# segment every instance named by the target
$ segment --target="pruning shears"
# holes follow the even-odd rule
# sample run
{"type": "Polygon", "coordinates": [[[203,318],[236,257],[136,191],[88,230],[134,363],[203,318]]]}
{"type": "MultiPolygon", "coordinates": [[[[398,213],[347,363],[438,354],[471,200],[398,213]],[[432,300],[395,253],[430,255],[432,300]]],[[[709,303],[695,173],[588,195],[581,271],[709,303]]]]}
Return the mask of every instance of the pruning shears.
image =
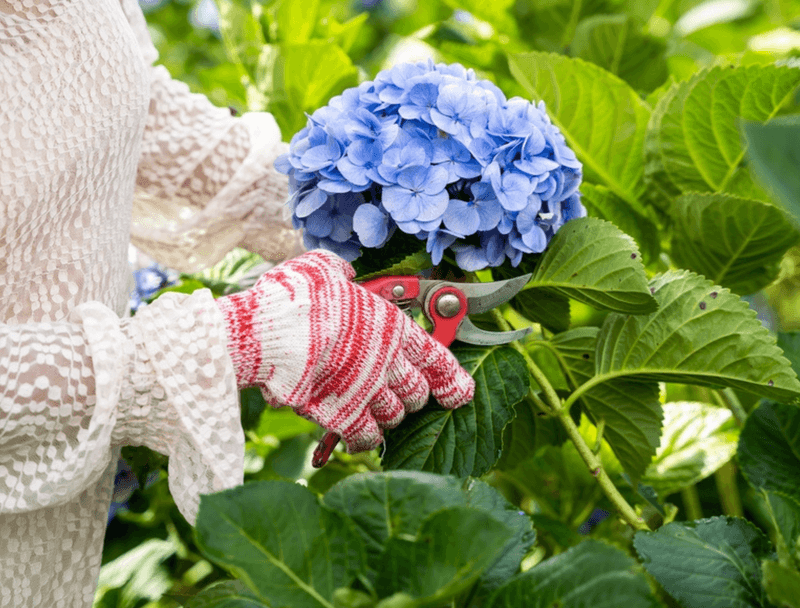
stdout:
{"type": "MultiPolygon", "coordinates": [[[[394,303],[408,314],[415,309],[420,309],[433,326],[432,337],[448,347],[456,339],[469,344],[484,345],[505,344],[522,338],[531,332],[532,328],[501,332],[490,332],[478,328],[467,318],[468,314],[486,312],[509,300],[521,290],[533,275],[529,273],[512,279],[483,283],[457,283],[440,280],[429,280],[411,275],[384,276],[359,283],[362,287],[394,303]]],[[[320,441],[314,452],[312,464],[316,469],[325,465],[340,438],[336,433],[328,432],[320,441]]]]}

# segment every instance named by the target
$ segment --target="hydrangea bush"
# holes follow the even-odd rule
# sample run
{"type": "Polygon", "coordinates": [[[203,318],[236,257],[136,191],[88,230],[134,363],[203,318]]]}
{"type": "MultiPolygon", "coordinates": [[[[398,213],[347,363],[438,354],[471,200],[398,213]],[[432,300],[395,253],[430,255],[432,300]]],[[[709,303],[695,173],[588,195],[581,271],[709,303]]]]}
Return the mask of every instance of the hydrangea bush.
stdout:
{"type": "Polygon", "coordinates": [[[293,227],[302,229],[306,248],[328,248],[351,262],[362,254],[362,247],[383,248],[397,229],[425,241],[434,264],[439,264],[446,248],[455,252],[456,262],[463,270],[473,271],[501,265],[507,257],[516,268],[524,253],[541,253],[555,233],[568,220],[586,215],[578,190],[583,167],[547,115],[543,101],[536,105],[518,97],[509,99],[490,81],[477,79],[473,69],[429,62],[405,63],[379,73],[375,79],[346,90],[309,116],[307,125],[292,138],[289,152],[278,158],[275,168],[289,176],[293,227]]]}

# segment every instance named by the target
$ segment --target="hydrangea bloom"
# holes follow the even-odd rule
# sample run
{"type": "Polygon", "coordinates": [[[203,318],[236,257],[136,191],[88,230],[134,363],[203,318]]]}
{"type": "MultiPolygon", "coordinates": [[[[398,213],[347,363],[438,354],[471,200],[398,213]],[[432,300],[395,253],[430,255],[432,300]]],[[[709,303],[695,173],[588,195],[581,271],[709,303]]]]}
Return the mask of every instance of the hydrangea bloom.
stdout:
{"type": "Polygon", "coordinates": [[[276,168],[289,176],[293,225],[302,230],[306,248],[328,248],[351,262],[361,255],[362,247],[381,248],[398,229],[425,241],[434,265],[440,262],[447,248],[453,251],[459,267],[472,271],[501,265],[507,258],[517,267],[524,253],[541,253],[557,230],[568,220],[586,215],[578,190],[583,167],[547,115],[543,101],[536,105],[520,98],[507,99],[499,88],[460,66],[427,62],[401,64],[380,73],[375,79],[345,91],[309,117],[307,125],[292,138],[289,152],[276,159],[276,168]],[[472,245],[463,241],[473,234],[472,245]]]}

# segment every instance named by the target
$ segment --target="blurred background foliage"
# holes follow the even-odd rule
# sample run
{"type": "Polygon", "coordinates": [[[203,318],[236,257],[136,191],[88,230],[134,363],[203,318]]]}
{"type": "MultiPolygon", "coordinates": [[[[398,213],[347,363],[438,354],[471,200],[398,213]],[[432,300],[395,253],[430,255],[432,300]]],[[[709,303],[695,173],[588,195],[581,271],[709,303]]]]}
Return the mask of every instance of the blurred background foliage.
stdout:
{"type": "MultiPolygon", "coordinates": [[[[800,62],[800,0],[339,0],[140,0],[160,60],[173,76],[234,113],[268,110],[274,114],[286,139],[305,125],[306,116],[338,93],[396,63],[433,57],[436,61],[459,62],[498,84],[509,97],[525,94],[510,72],[505,53],[538,50],[580,57],[616,74],[653,105],[671,84],[713,65],[767,64],[779,60],[800,62]]],[[[120,468],[104,549],[103,568],[95,605],[110,608],[168,608],[227,575],[200,555],[190,527],[177,510],[167,488],[165,459],[141,447],[122,450],[127,464],[120,468]]],[[[499,467],[488,480],[533,517],[540,539],[522,566],[528,568],[591,535],[630,550],[630,533],[609,513],[610,507],[571,445],[551,420],[540,419],[522,403],[517,419],[526,427],[525,440],[539,449],[536,466],[499,467]]],[[[246,480],[281,479],[296,481],[319,493],[352,473],[381,469],[377,453],[350,456],[339,450],[323,470],[310,468],[311,453],[322,431],[288,411],[266,408],[258,391],[242,391],[242,420],[247,435],[246,480]]],[[[644,514],[663,521],[721,514],[745,514],[758,523],[766,520],[764,503],[728,462],[698,471],[685,488],[664,488],[668,508],[644,514]],[[740,504],[729,504],[731,494],[740,497],[740,504]]],[[[782,259],[779,280],[747,298],[771,330],[800,330],[800,248],[795,247],[782,259]]],[[[210,287],[216,296],[247,286],[247,272],[258,268],[262,260],[237,249],[214,269],[193,276],[171,277],[161,273],[154,287],[190,292],[199,287],[210,287]]],[[[720,394],[702,387],[662,385],[663,400],[717,403],[720,394]]],[[[735,445],[737,435],[732,418],[703,425],[701,436],[717,445],[735,445]]],[[[603,314],[572,301],[573,326],[599,324],[603,314]]],[[[755,399],[729,391],[724,395],[748,411],[755,399]]],[[[599,452],[608,471],[620,469],[609,449],[599,452]]],[[[652,488],[625,488],[629,501],[638,493],[653,499],[652,488]]],[[[648,270],[663,271],[670,261],[656,258],[648,270]]],[[[590,446],[594,441],[592,425],[580,425],[590,446]]],[[[663,431],[679,434],[682,426],[663,431]]]]}

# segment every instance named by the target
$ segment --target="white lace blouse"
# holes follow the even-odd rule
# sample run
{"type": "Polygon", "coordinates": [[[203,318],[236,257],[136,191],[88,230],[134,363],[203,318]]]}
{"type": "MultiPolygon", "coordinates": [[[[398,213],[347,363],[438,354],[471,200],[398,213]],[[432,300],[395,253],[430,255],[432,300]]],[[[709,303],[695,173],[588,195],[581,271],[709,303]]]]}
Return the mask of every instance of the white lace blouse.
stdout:
{"type": "Polygon", "coordinates": [[[171,78],[165,68],[151,66],[158,59],[136,0],[0,0],[0,478],[0,607],[85,608],[92,605],[119,447],[142,444],[169,456],[169,484],[177,506],[193,522],[200,495],[242,483],[243,438],[232,363],[227,353],[223,320],[208,290],[188,295],[169,294],[127,319],[125,312],[130,288],[127,255],[129,241],[168,266],[188,272],[216,263],[233,247],[243,246],[277,263],[304,252],[302,241],[282,214],[287,182],[271,165],[284,148],[275,120],[267,113],[249,113],[237,119],[171,78]]]}

